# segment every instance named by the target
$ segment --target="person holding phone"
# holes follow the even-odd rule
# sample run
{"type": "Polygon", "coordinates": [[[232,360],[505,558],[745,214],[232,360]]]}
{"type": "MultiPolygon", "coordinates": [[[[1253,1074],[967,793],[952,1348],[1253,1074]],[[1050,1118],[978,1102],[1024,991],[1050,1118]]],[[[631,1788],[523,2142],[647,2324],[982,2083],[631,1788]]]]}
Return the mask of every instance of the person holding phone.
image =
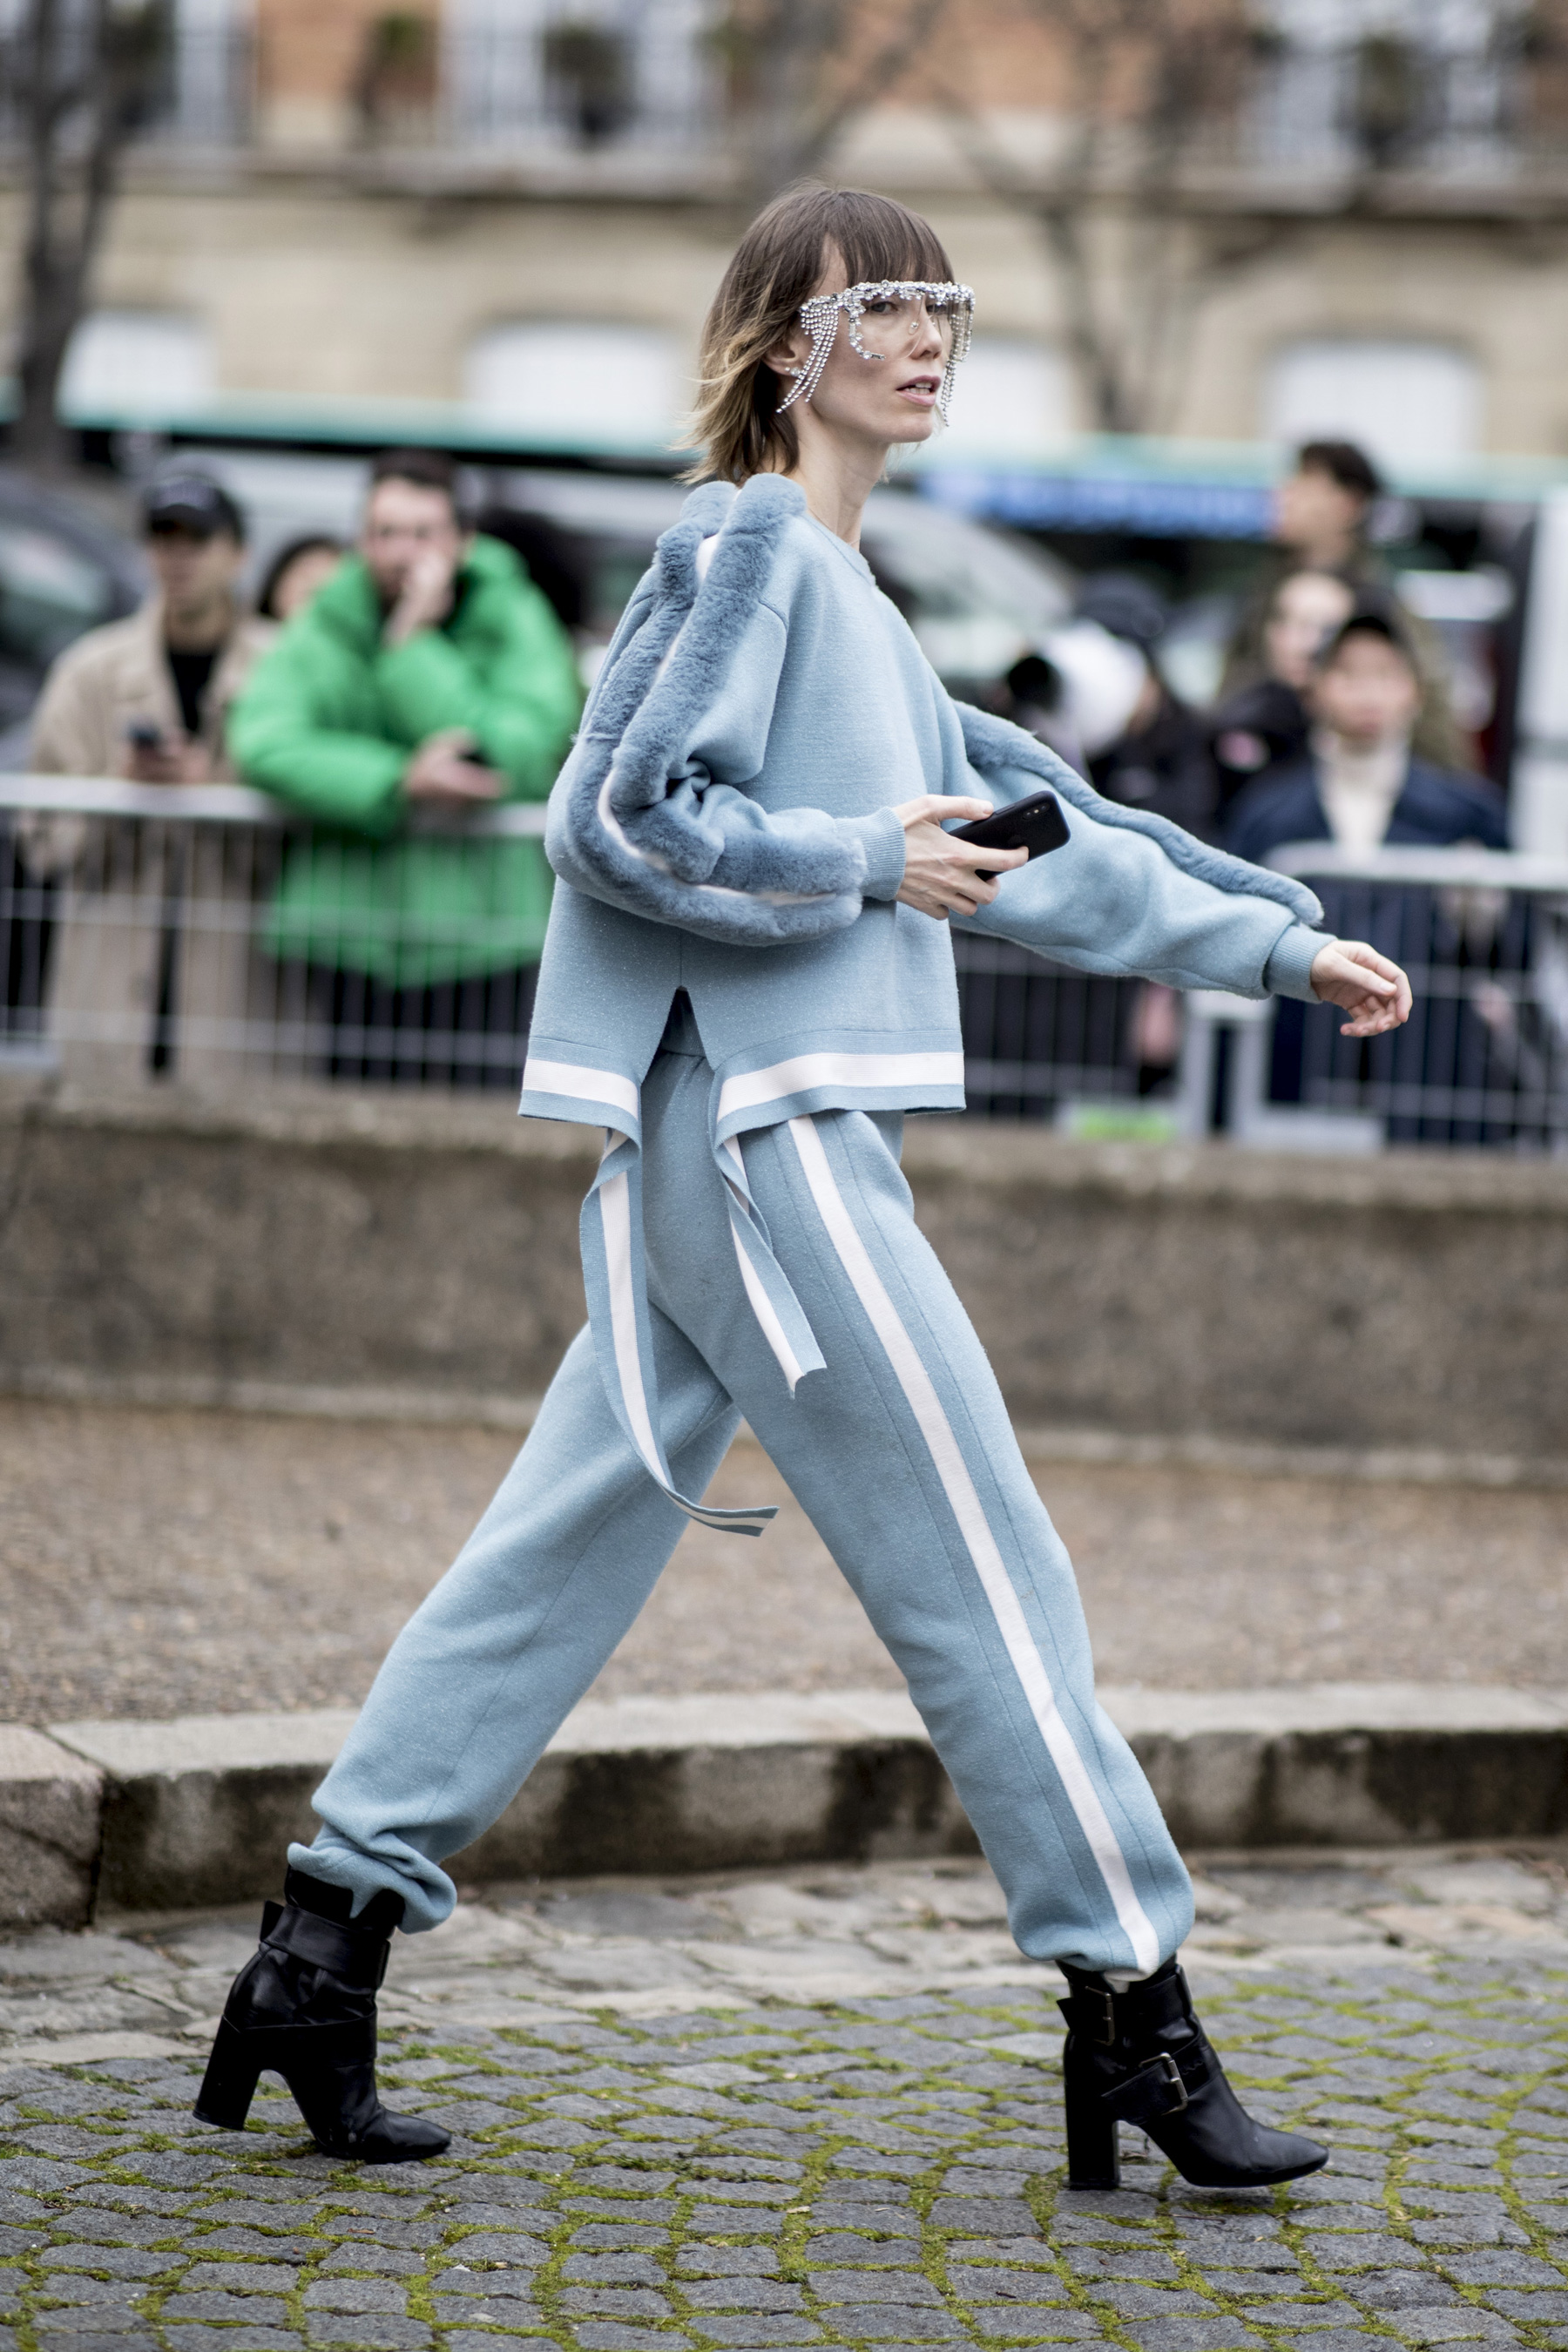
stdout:
{"type": "MultiPolygon", "coordinates": [[[[143,1076],[174,1075],[197,1083],[240,1083],[256,1066],[243,1045],[249,1024],[264,1025],[269,1007],[266,979],[250,947],[253,866],[244,851],[213,835],[181,835],[135,824],[47,816],[24,826],[22,854],[35,874],[57,874],[65,887],[47,979],[46,1020],[63,1068],[79,1084],[115,1083],[143,1076]]],[[[245,513],[221,483],[183,467],[154,478],[142,495],[143,550],[153,591],[135,614],[86,633],[61,654],[49,672],[30,725],[29,765],[37,772],[184,787],[233,780],[223,737],[228,710],[276,630],[248,609],[239,591],[247,540],[245,513]]]]}
{"type": "Polygon", "coordinates": [[[1089,1643],[1069,1561],[1030,1479],[983,1349],[915,1220],[898,1160],[905,1113],[963,1107],[963,1063],[949,926],[956,921],[1083,966],[1241,992],[1331,996],[1366,1036],[1407,1016],[1405,977],[1367,947],[1326,940],[1301,887],[1226,858],[1156,816],[1109,803],[1021,730],[952,703],[858,550],[861,510],[894,446],[929,438],[960,381],[972,299],[928,224],[883,197],[806,188],[781,197],[752,225],[724,278],[705,330],[697,488],[625,613],[551,802],[548,850],[558,877],[524,1081],[524,1112],[601,1127],[607,1142],[581,1220],[589,1324],[569,1349],[523,1450],[468,1546],[399,1638],[316,1801],[321,1834],[290,1849],[285,1889],[229,1999],[196,2113],[219,2126],[242,2122],[259,2066],[282,2070],[323,2147],[384,2162],[431,2154],[446,2136],[381,2107],[374,2088],[374,1994],[392,1930],[436,1927],[456,1899],[445,1864],[500,1813],[639,1612],[688,1520],[755,1536],[772,1507],[715,1508],[702,1498],[742,1415],[786,1477],[892,1652],[1003,1886],[1021,1948],[1068,1974],[1069,2175],[1078,2188],[1114,2183],[1118,2121],[1141,2124],[1193,2181],[1253,2187],[1315,2169],[1326,2151],[1245,2115],[1196,2020],[1174,1955],[1193,1919],[1188,1878],[1137,1761],[1096,1703],[1089,1643]],[[1045,791],[1058,803],[1037,855],[951,830],[1045,791]]]}

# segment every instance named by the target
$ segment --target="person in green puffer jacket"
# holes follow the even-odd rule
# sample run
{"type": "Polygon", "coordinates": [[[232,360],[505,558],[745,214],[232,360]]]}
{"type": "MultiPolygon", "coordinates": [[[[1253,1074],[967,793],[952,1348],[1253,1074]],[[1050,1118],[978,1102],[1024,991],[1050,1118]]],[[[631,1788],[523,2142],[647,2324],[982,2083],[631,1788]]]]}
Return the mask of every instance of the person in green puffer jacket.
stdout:
{"type": "Polygon", "coordinates": [[[374,462],[360,543],[258,664],[229,716],[229,753],[244,780],[316,820],[309,839],[290,841],[263,937],[270,954],[306,977],[310,1027],[329,1026],[331,1076],[506,1085],[517,1078],[552,882],[540,840],[472,837],[468,821],[489,803],[546,798],[578,719],[582,700],[572,642],[510,548],[464,529],[452,462],[435,451],[392,451],[374,462]]]}

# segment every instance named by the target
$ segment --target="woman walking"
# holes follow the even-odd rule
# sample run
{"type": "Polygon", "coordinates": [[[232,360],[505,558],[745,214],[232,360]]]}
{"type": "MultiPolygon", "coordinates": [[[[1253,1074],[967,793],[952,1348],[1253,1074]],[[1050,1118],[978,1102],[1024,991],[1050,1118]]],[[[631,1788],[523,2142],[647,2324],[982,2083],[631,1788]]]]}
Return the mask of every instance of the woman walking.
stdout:
{"type": "Polygon", "coordinates": [[[1256,2186],[1315,2169],[1327,2151],[1244,2115],[1195,2017],[1174,1955],[1193,1918],[1188,1879],[1135,1759],[1095,1702],[1089,1644],[1069,1562],[1029,1479],[983,1349],[914,1220],[898,1161],[903,1113],[963,1104],[951,919],[1088,969],[1186,985],[1332,999],[1368,1036],[1407,1016],[1405,975],[1371,950],[1314,932],[1310,894],[1206,848],[1162,820],[1107,803],[1019,730],[952,704],[858,551],[860,511],[893,446],[931,435],[967,344],[971,299],[928,226],[890,201],[811,188],[782,197],[752,225],[729,268],[705,331],[701,480],[626,612],[552,803],[548,850],[558,877],[524,1083],[524,1112],[604,1127],[607,1148],[581,1220],[590,1326],[571,1346],[520,1456],[460,1558],[399,1636],[315,1805],[324,1825],[311,1847],[291,1847],[285,1896],[230,1997],[196,2113],[237,2128],[262,2067],[281,2072],[328,2152],[389,2162],[436,2153],[447,2135],[380,2107],[374,2083],[374,2004],[392,1932],[436,1927],[456,1899],[443,1864],[497,1817],[641,1610],[688,1517],[755,1535],[772,1511],[710,1509],[700,1499],[743,1415],[801,1500],[897,1661],[1003,1886],[1020,1948],[1065,1969],[1069,2168],[1075,2187],[1114,2184],[1118,2121],[1142,2126],[1194,2182],[1256,2186]],[[942,830],[1048,783],[1061,798],[1070,840],[1031,864],[942,830]]]}

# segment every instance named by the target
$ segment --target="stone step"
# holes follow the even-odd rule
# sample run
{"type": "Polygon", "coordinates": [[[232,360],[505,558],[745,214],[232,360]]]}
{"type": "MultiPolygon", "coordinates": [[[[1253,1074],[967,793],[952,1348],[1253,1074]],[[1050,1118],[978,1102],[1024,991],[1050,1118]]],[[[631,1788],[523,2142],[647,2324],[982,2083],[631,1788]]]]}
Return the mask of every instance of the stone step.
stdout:
{"type": "MultiPolygon", "coordinates": [[[[849,1691],[647,1697],[583,1703],[567,1720],[518,1796],[489,1832],[450,1865],[462,1885],[542,1875],[773,1867],[816,1861],[894,1860],[974,1851],[973,1832],[910,1702],[900,1693],[849,1691]]],[[[1142,1761],[1179,1842],[1188,1849],[1360,1846],[1547,1839],[1568,1832],[1568,1694],[1458,1685],[1362,1684],[1194,1694],[1105,1689],[1101,1700],[1142,1761]]],[[[0,1924],[80,1926],[98,1911],[195,1908],[278,1893],[284,1843],[313,1833],[309,1798],[355,1719],[350,1710],[56,1725],[47,1731],[0,1726],[0,1924]]]]}

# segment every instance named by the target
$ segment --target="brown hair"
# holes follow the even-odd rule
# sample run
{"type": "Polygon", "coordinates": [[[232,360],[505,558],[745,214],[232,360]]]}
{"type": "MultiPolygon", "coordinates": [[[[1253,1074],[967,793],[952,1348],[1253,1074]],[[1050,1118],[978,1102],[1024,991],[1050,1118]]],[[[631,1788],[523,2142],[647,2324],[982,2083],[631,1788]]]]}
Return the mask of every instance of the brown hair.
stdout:
{"type": "Polygon", "coordinates": [[[368,487],[372,491],[384,481],[395,480],[444,494],[451,504],[455,518],[460,525],[467,523],[460,471],[457,460],[446,451],[431,447],[404,447],[383,451],[371,461],[368,487]]]}
{"type": "Polygon", "coordinates": [[[946,281],[954,274],[947,255],[931,225],[895,200],[863,192],[809,184],[788,191],[765,207],[747,230],[725,273],[705,323],[700,351],[701,380],[688,444],[704,452],[684,478],[696,481],[717,478],[739,483],[763,470],[788,470],[799,454],[793,415],[776,414],[784,387],[764,356],[787,336],[822,276],[825,250],[831,244],[843,257],[846,284],[902,278],[946,281]]]}
{"type": "Polygon", "coordinates": [[[1346,441],[1317,440],[1303,444],[1297,452],[1296,466],[1299,472],[1317,471],[1327,475],[1339,488],[1371,502],[1383,495],[1385,488],[1382,476],[1361,446],[1346,441]]]}

